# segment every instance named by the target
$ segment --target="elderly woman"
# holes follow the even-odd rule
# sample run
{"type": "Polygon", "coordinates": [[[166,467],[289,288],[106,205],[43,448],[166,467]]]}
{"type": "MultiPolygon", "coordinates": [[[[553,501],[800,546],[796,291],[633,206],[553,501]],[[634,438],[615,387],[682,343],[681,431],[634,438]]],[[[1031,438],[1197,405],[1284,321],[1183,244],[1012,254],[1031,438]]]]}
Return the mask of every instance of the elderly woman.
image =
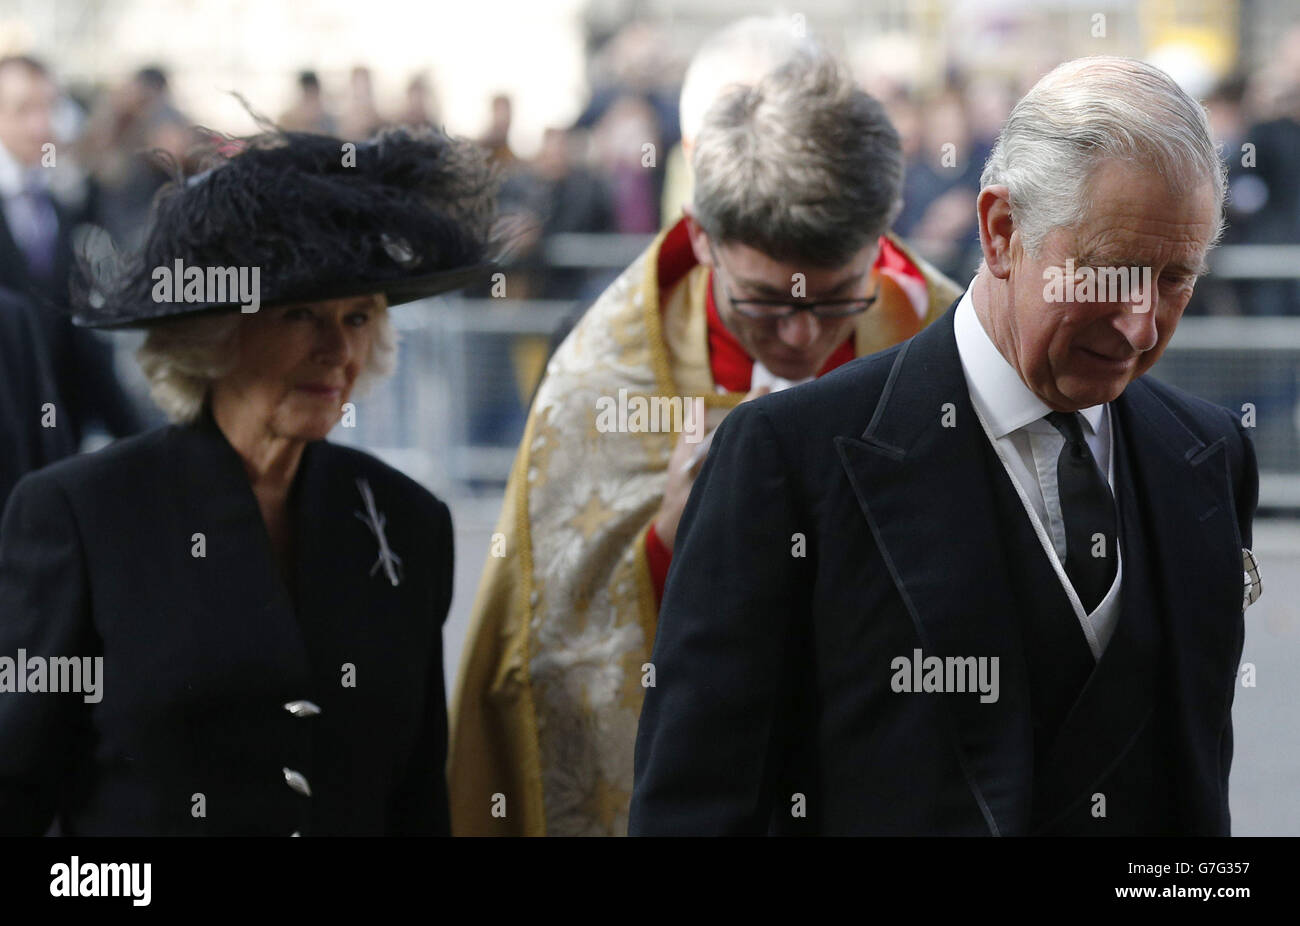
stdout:
{"type": "Polygon", "coordinates": [[[68,834],[446,834],[449,830],[444,773],[447,734],[441,637],[452,589],[453,537],[448,508],[419,485],[369,455],[324,441],[359,385],[391,370],[396,354],[388,307],[456,287],[482,273],[492,195],[492,176],[476,148],[440,134],[393,132],[356,147],[331,138],[273,133],[237,146],[243,151],[171,190],[158,204],[143,253],[86,292],[78,323],[103,327],[148,326],[139,357],[159,403],[175,424],[26,476],[11,495],[0,537],[0,832],[41,834],[55,822],[68,834]]]}

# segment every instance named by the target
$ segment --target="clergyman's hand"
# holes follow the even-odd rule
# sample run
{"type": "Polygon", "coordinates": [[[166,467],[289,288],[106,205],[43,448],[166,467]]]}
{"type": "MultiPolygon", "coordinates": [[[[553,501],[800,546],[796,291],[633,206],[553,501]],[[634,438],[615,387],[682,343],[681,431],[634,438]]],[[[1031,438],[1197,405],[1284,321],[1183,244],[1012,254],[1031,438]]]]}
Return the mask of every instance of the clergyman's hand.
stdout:
{"type": "MultiPolygon", "coordinates": [[[[655,531],[661,543],[671,552],[674,547],[676,534],[685,505],[696,477],[707,455],[707,451],[692,462],[692,457],[702,445],[698,442],[688,443],[684,432],[679,437],[668,464],[668,478],[664,498],[654,521],[655,531]]],[[[750,390],[742,401],[746,401],[766,394],[771,390],[766,386],[761,386],[750,390]]]]}

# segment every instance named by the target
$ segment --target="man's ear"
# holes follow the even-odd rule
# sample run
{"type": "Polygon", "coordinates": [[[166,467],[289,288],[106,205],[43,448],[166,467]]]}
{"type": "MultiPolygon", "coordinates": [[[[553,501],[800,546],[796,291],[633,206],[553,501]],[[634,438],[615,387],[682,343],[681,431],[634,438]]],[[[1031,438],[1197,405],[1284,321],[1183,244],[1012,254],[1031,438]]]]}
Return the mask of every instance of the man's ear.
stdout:
{"type": "Polygon", "coordinates": [[[983,259],[993,276],[999,279],[1006,279],[1011,271],[1011,250],[1013,234],[1016,230],[1009,203],[1009,189],[1003,185],[982,188],[977,199],[977,210],[978,228],[983,259]]]}
{"type": "Polygon", "coordinates": [[[683,205],[683,212],[693,252],[698,263],[705,266],[713,266],[713,261],[709,246],[707,234],[696,220],[689,205],[683,205]]]}

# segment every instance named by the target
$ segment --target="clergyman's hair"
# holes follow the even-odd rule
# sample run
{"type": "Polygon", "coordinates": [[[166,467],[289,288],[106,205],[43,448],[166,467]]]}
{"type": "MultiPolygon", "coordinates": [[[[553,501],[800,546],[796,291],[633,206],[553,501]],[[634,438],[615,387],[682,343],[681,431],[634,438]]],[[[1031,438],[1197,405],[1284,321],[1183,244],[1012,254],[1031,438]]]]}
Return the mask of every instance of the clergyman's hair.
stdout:
{"type": "MultiPolygon", "coordinates": [[[[172,422],[191,423],[198,418],[210,397],[212,385],[237,367],[239,358],[238,347],[240,326],[251,317],[234,311],[185,316],[153,325],[135,355],[149,383],[152,399],[172,422]]],[[[372,318],[376,327],[369,356],[363,364],[352,392],[357,397],[375,383],[394,372],[397,356],[397,333],[391,322],[386,304],[381,296],[381,307],[372,318]]]]}
{"type": "Polygon", "coordinates": [[[1007,186],[1011,213],[1028,253],[1037,256],[1045,235],[1054,228],[1076,224],[1090,212],[1090,180],[1095,169],[1105,161],[1120,160],[1157,171],[1173,190],[1205,181],[1213,183],[1217,202],[1216,227],[1211,244],[1221,236],[1227,172],[1212,138],[1205,109],[1160,69],[1135,59],[1099,55],[1065,62],[1043,77],[1014,107],[986,163],[981,178],[981,187],[1007,186]]]}
{"type": "Polygon", "coordinates": [[[693,55],[683,78],[679,106],[679,122],[684,146],[692,146],[712,103],[734,85],[754,85],[765,75],[797,57],[809,58],[824,53],[821,46],[806,32],[797,28],[793,17],[786,15],[759,15],[737,20],[707,38],[693,55]]]}
{"type": "Polygon", "coordinates": [[[722,95],[707,112],[693,151],[694,188],[692,214],[715,242],[746,244],[775,260],[804,262],[823,267],[842,264],[887,230],[899,210],[903,168],[899,135],[879,102],[858,87],[833,55],[795,58],[751,86],[738,87],[722,95]]]}

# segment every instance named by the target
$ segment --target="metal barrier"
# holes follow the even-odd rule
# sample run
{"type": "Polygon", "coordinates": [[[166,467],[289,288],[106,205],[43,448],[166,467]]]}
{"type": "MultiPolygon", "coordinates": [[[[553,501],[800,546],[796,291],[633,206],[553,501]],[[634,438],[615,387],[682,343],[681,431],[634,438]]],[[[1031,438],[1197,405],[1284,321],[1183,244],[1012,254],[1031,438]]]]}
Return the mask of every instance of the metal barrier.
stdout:
{"type": "MultiPolygon", "coordinates": [[[[531,383],[521,382],[511,358],[511,345],[521,338],[548,339],[562,321],[578,308],[574,303],[530,303],[489,300],[441,299],[436,307],[410,306],[393,312],[402,332],[398,373],[372,395],[358,400],[357,428],[336,430],[334,439],[374,449],[436,491],[458,495],[498,491],[510,471],[531,396],[531,383]]],[[[1251,426],[1261,472],[1261,507],[1300,508],[1300,319],[1254,318],[1185,318],[1153,375],[1233,411],[1251,426]]]]}
{"type": "MultiPolygon", "coordinates": [[[[579,309],[577,301],[471,300],[449,295],[397,308],[391,316],[401,335],[397,373],[367,396],[357,397],[356,428],[337,428],[331,439],[368,448],[440,494],[459,497],[497,493],[509,474],[545,349],[559,326],[579,309]]],[[[1251,423],[1261,472],[1261,507],[1300,509],[1300,317],[1186,317],[1153,375],[1233,411],[1251,423]]],[[[618,269],[636,257],[650,239],[640,235],[563,235],[547,240],[543,253],[552,266],[618,269]]],[[[1211,252],[1216,277],[1220,279],[1300,279],[1300,246],[1226,246],[1211,252]]],[[[120,367],[129,386],[144,398],[143,385],[130,355],[139,339],[115,337],[120,367]]]]}
{"type": "Polygon", "coordinates": [[[330,439],[372,450],[439,494],[458,496],[500,491],[510,470],[523,429],[534,383],[522,379],[512,349],[524,338],[542,358],[553,334],[579,307],[575,302],[527,301],[441,297],[397,308],[390,316],[399,333],[399,357],[395,375],[358,400],[355,429],[336,428],[330,439]]]}

